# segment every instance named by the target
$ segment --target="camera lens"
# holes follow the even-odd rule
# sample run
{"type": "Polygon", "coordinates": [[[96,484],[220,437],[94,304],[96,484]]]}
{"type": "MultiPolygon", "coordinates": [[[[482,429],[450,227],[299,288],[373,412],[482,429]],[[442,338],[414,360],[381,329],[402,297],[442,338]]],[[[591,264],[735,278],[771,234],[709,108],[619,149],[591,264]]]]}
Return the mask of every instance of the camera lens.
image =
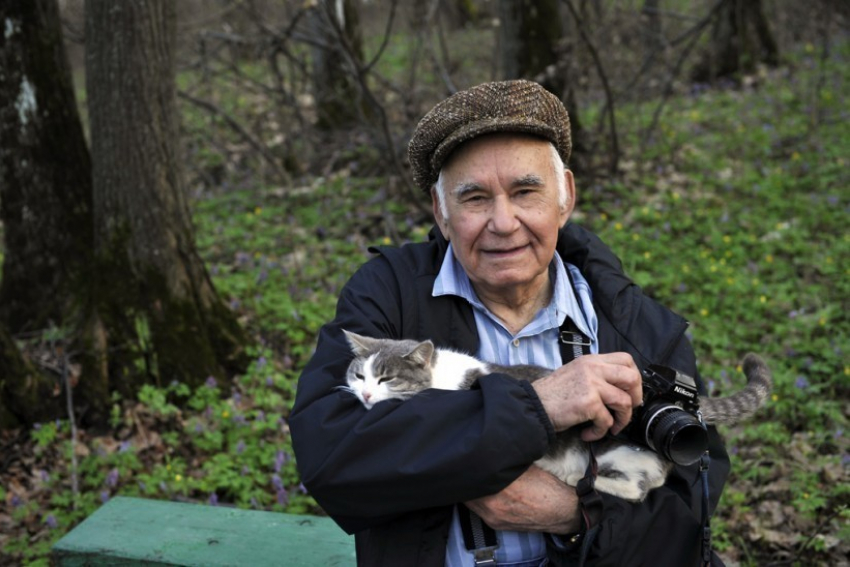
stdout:
{"type": "Polygon", "coordinates": [[[708,440],[707,433],[697,417],[675,405],[660,405],[649,409],[644,413],[645,435],[645,441],[648,446],[669,460],[680,465],[688,465],[696,462],[708,447],[708,440]]]}

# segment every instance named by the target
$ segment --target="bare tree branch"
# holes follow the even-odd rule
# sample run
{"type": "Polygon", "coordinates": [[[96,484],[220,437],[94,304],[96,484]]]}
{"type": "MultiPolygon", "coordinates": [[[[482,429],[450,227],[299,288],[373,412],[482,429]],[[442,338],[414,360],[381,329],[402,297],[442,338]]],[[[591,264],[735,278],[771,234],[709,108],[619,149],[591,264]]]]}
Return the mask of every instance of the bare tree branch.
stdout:
{"type": "Polygon", "coordinates": [[[277,160],[271,153],[267,146],[249,132],[234,118],[219,107],[208,101],[199,99],[184,91],[178,90],[177,94],[181,98],[211,113],[220,117],[235,131],[259,153],[271,167],[279,179],[287,183],[291,181],[290,175],[279,165],[277,160]]]}

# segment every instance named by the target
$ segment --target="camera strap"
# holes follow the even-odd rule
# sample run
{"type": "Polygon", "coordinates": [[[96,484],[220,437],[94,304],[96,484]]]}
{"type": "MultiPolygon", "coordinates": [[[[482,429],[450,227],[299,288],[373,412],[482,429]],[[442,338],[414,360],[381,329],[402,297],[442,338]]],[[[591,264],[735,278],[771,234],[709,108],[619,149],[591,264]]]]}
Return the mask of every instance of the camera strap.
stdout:
{"type": "Polygon", "coordinates": [[[703,565],[707,567],[711,564],[711,535],[709,505],[709,480],[708,471],[710,463],[710,459],[709,452],[707,451],[700,457],[700,472],[702,487],[702,540],[701,544],[703,565]]]}
{"type": "Polygon", "coordinates": [[[465,546],[468,551],[473,554],[475,565],[496,565],[495,552],[499,545],[495,531],[488,525],[473,511],[462,504],[458,504],[457,509],[465,546]]]}

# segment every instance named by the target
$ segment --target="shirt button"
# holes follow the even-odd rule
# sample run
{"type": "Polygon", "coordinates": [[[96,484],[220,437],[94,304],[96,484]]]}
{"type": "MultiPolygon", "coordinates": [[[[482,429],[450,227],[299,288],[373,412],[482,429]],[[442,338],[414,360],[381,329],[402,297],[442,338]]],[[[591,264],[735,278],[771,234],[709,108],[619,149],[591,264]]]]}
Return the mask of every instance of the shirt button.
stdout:
{"type": "Polygon", "coordinates": [[[512,343],[514,347],[518,347],[520,344],[520,340],[518,339],[514,339],[512,343]]]}

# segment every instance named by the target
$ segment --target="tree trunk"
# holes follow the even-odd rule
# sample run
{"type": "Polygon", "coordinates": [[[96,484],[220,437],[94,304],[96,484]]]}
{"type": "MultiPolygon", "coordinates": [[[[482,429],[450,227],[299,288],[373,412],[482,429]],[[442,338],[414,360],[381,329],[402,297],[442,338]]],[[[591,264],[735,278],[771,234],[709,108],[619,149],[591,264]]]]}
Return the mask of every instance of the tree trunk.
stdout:
{"type": "Polygon", "coordinates": [[[499,0],[499,54],[503,79],[534,79],[562,100],[570,116],[573,151],[570,167],[579,172],[582,168],[582,153],[586,151],[585,135],[580,122],[574,86],[571,80],[571,71],[574,66],[564,38],[564,33],[558,0],[499,0]]]}
{"type": "Polygon", "coordinates": [[[314,39],[319,43],[312,48],[312,64],[314,93],[318,118],[317,125],[322,130],[337,130],[346,128],[358,122],[366,108],[357,79],[358,67],[363,58],[363,42],[358,13],[353,0],[319,0],[311,12],[310,18],[314,39]]]}
{"type": "Polygon", "coordinates": [[[0,3],[0,19],[5,29],[0,38],[0,184],[0,218],[4,226],[5,252],[0,290],[0,429],[18,422],[28,424],[64,415],[62,389],[55,377],[40,373],[21,352],[11,335],[22,333],[35,340],[49,327],[75,327],[88,303],[86,293],[93,245],[90,159],[76,104],[71,75],[62,40],[60,20],[56,0],[0,3]]]}
{"type": "Polygon", "coordinates": [[[763,11],[761,0],[726,0],[722,5],[714,24],[710,44],[691,74],[693,80],[701,82],[709,82],[721,77],[731,76],[741,72],[750,72],[760,63],[775,66],[779,61],[778,48],[763,11]]]}
{"type": "Polygon", "coordinates": [[[91,130],[96,269],[93,279],[97,310],[89,321],[90,345],[100,351],[90,364],[108,373],[110,388],[130,396],[142,381],[165,383],[176,380],[197,386],[209,375],[223,376],[226,370],[244,370],[246,337],[233,316],[218,297],[197,251],[181,174],[175,92],[174,41],[177,21],[172,0],[87,0],[86,9],[87,90],[91,130]],[[97,360],[108,360],[108,365],[97,365],[97,360]]]}
{"type": "Polygon", "coordinates": [[[501,61],[502,65],[502,75],[505,79],[532,78],[542,73],[548,66],[557,64],[557,42],[562,38],[562,29],[557,0],[499,0],[501,61]]]}
{"type": "Polygon", "coordinates": [[[0,2],[0,21],[5,22],[5,32],[0,38],[0,136],[0,211],[5,233],[5,253],[0,291],[0,319],[13,333],[41,331],[52,324],[63,326],[75,292],[82,289],[93,245],[90,157],[78,114],[70,71],[63,45],[58,9],[55,0],[35,0],[24,2],[0,2]]]}
{"type": "Polygon", "coordinates": [[[646,29],[644,42],[647,52],[651,53],[656,50],[662,48],[664,44],[660,14],[659,0],[644,0],[644,3],[641,14],[641,18],[646,24],[646,29]]]}

